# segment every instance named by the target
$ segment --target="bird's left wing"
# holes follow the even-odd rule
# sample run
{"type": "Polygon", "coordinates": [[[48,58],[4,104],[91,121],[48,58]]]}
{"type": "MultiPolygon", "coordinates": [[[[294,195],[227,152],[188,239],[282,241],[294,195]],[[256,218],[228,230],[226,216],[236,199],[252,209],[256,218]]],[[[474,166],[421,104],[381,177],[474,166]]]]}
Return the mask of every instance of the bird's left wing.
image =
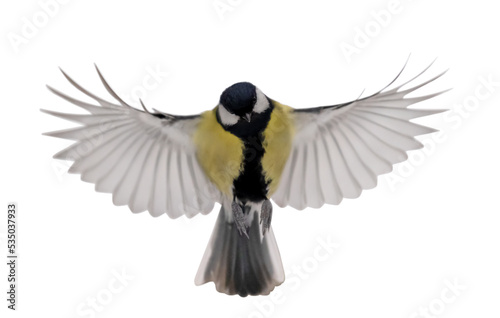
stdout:
{"type": "Polygon", "coordinates": [[[411,88],[401,89],[406,85],[415,81],[433,64],[409,81],[394,88],[390,88],[404,70],[388,85],[377,93],[344,104],[302,109],[293,109],[292,115],[295,122],[296,130],[290,155],[285,166],[278,188],[271,198],[281,207],[289,205],[297,209],[309,207],[319,208],[324,204],[339,204],[343,198],[357,198],[363,190],[375,187],[377,182],[377,176],[392,171],[392,165],[407,159],[407,151],[421,148],[422,144],[413,137],[436,131],[409,121],[412,119],[438,113],[445,110],[406,108],[409,106],[436,96],[444,92],[417,97],[403,98],[409,94],[442,76],[445,72],[411,88]]]}
{"type": "Polygon", "coordinates": [[[94,183],[96,191],[113,193],[113,204],[118,205],[128,205],[132,212],[141,212],[147,210],[155,217],[164,213],[173,218],[183,215],[191,217],[200,212],[204,214],[211,212],[215,202],[220,200],[220,194],[203,172],[197,160],[192,135],[201,116],[177,116],[156,111],[151,114],[143,105],[144,111],[132,107],[123,101],[110,87],[97,69],[101,82],[116,102],[109,102],[91,93],[79,85],[63,72],[68,81],[79,90],[96,101],[99,105],[90,104],[73,98],[49,87],[52,92],[86,111],[90,114],[68,114],[41,109],[45,113],[81,124],[79,127],[47,133],[45,135],[77,141],[74,144],[54,155],[53,158],[74,161],[68,172],[80,174],[83,181],[94,183]]]}

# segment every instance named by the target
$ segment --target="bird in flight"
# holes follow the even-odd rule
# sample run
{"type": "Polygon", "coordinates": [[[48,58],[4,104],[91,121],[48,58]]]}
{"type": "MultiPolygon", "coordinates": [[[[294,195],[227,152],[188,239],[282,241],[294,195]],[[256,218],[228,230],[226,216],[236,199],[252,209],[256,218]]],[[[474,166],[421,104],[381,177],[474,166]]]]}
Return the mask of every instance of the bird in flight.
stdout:
{"type": "Polygon", "coordinates": [[[155,217],[165,213],[173,219],[183,215],[190,217],[211,212],[216,201],[222,206],[194,282],[198,285],[213,281],[218,292],[234,295],[267,295],[286,278],[271,224],[273,209],[272,200],[280,207],[288,206],[301,210],[307,207],[319,208],[325,204],[339,204],[343,198],[357,198],[363,190],[376,187],[378,175],[392,172],[392,165],[408,159],[406,152],[423,146],[414,136],[431,133],[436,130],[409,121],[415,118],[440,113],[442,109],[420,109],[407,107],[439,95],[445,91],[423,96],[404,98],[409,94],[441,77],[446,71],[422,81],[431,64],[411,80],[395,85],[404,69],[384,88],[371,95],[341,104],[300,109],[284,105],[264,94],[259,88],[248,82],[237,83],[224,90],[216,107],[197,115],[182,116],[147,109],[141,101],[142,109],[130,106],[114,92],[96,67],[100,80],[114,101],[110,102],[88,91],[63,72],[67,80],[77,89],[96,102],[88,103],[74,98],[48,86],[53,93],[88,112],[88,114],[70,114],[41,109],[45,113],[80,124],[76,127],[44,134],[75,141],[71,146],[55,154],[53,158],[74,161],[68,172],[80,174],[83,181],[94,183],[96,191],[111,193],[114,205],[127,205],[133,213],[147,211],[155,217]]]}

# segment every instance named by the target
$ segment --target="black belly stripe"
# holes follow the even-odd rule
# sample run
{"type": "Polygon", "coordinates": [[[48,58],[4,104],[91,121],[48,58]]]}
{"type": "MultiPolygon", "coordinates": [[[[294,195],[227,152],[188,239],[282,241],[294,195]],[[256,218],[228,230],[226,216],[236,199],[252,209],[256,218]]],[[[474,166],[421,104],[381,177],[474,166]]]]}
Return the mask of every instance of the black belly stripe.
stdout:
{"type": "Polygon", "coordinates": [[[257,202],[267,199],[267,190],[268,184],[265,179],[263,172],[261,161],[265,151],[262,145],[263,136],[259,133],[258,135],[242,138],[244,142],[244,152],[243,170],[239,177],[233,181],[234,190],[233,192],[236,197],[244,203],[248,201],[257,202]]]}
{"type": "Polygon", "coordinates": [[[233,134],[242,140],[244,144],[244,148],[243,152],[244,156],[242,173],[233,182],[233,192],[234,196],[244,203],[249,201],[254,202],[258,202],[267,199],[267,190],[268,184],[265,180],[261,160],[265,152],[263,145],[263,133],[269,123],[272,111],[274,107],[271,100],[269,99],[270,107],[260,114],[252,113],[252,117],[250,122],[240,119],[237,124],[226,128],[221,122],[217,113],[217,119],[224,129],[233,134]]]}

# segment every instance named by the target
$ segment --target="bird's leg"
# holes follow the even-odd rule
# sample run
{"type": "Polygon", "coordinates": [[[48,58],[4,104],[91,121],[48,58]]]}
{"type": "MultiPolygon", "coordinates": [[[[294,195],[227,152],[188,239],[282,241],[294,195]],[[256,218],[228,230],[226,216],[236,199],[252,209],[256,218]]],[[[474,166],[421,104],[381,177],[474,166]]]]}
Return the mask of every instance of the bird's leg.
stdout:
{"type": "Polygon", "coordinates": [[[232,203],[232,209],[234,220],[234,222],[241,236],[243,233],[248,239],[249,237],[246,228],[246,217],[242,208],[241,205],[234,201],[232,203]]]}
{"type": "Polygon", "coordinates": [[[269,229],[271,224],[272,214],[272,204],[269,200],[265,200],[262,205],[261,207],[260,222],[262,225],[262,233],[264,236],[269,229]]]}

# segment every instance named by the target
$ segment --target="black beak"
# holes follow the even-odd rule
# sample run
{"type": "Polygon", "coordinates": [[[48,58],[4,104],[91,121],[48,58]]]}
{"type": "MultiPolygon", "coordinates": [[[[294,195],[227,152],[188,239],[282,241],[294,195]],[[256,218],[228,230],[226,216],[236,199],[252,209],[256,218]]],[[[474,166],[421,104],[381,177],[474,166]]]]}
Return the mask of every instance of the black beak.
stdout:
{"type": "Polygon", "coordinates": [[[248,122],[252,121],[251,120],[252,113],[248,113],[244,115],[243,119],[244,119],[248,122]]]}

